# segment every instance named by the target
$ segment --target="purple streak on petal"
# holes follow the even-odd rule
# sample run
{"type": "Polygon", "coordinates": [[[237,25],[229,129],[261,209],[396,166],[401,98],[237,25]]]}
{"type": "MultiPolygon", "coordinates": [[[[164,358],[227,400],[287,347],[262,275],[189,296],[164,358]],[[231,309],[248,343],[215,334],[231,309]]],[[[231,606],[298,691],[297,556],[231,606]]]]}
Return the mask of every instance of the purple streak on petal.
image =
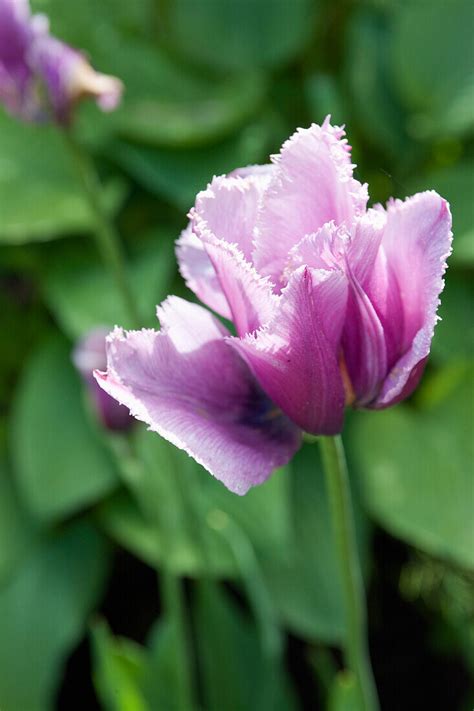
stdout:
{"type": "Polygon", "coordinates": [[[92,400],[105,427],[114,431],[125,431],[131,428],[134,423],[127,409],[106,393],[98,384],[93,375],[93,370],[104,370],[107,364],[106,347],[106,339],[109,329],[99,327],[89,332],[75,347],[72,356],[73,362],[85,382],[92,400]]]}
{"type": "Polygon", "coordinates": [[[230,308],[232,320],[240,336],[253,332],[269,321],[273,314],[278,298],[273,292],[273,286],[269,280],[260,276],[235,245],[216,239],[211,235],[202,232],[206,250],[214,268],[230,308]]]}
{"type": "Polygon", "coordinates": [[[245,358],[265,392],[297,425],[307,432],[315,434],[334,434],[341,431],[345,399],[344,388],[338,364],[339,344],[345,315],[347,295],[347,280],[342,272],[318,271],[302,266],[293,275],[279,298],[279,305],[270,324],[256,333],[241,340],[234,337],[228,342],[245,358]]]}
{"type": "Polygon", "coordinates": [[[264,204],[259,216],[257,225],[254,261],[259,272],[269,276],[278,286],[286,263],[287,254],[304,236],[315,232],[327,222],[333,220],[338,224],[344,221],[351,222],[354,216],[364,211],[367,200],[367,189],[352,177],[353,166],[350,159],[350,149],[345,140],[343,128],[330,126],[329,117],[321,127],[314,124],[308,129],[299,129],[283,146],[279,156],[272,157],[276,164],[276,171],[265,194],[264,204]]]}
{"type": "Polygon", "coordinates": [[[242,177],[242,168],[240,174],[235,177],[222,176],[214,178],[205,191],[200,192],[197,197],[193,214],[198,218],[195,227],[196,234],[200,236],[199,225],[216,237],[229,243],[236,244],[247,260],[250,260],[254,245],[254,230],[262,196],[270,180],[270,174],[268,170],[258,171],[246,169],[245,177],[242,177]]]}
{"type": "Polygon", "coordinates": [[[251,487],[264,481],[276,467],[285,465],[300,446],[301,432],[283,415],[277,411],[261,390],[243,360],[226,343],[223,326],[202,307],[171,296],[158,311],[164,328],[161,332],[149,330],[126,333],[117,328],[108,338],[108,369],[106,374],[96,373],[96,378],[105,391],[129,407],[135,417],[147,423],[151,429],[188,453],[235,493],[243,494],[251,487]]]}
{"type": "Polygon", "coordinates": [[[371,402],[377,395],[387,372],[387,359],[386,346],[383,328],[375,310],[370,300],[349,268],[348,270],[349,290],[346,319],[341,343],[346,367],[356,399],[357,404],[361,406],[371,402]]]}
{"type": "Polygon", "coordinates": [[[433,190],[412,196],[404,202],[397,200],[390,203],[387,210],[387,226],[383,237],[379,260],[367,290],[384,328],[399,336],[391,338],[397,347],[397,359],[386,378],[379,396],[374,404],[375,407],[386,407],[401,399],[401,394],[413,391],[424,369],[419,365],[428,356],[436,322],[440,294],[444,286],[443,276],[446,269],[446,260],[451,251],[451,216],[448,203],[433,190]],[[380,268],[381,262],[385,270],[380,268]]]}
{"type": "Polygon", "coordinates": [[[180,271],[187,285],[198,297],[204,303],[220,315],[230,320],[232,318],[230,308],[213,265],[206,251],[202,240],[193,233],[191,222],[182,233],[176,244],[176,253],[180,271]]]}

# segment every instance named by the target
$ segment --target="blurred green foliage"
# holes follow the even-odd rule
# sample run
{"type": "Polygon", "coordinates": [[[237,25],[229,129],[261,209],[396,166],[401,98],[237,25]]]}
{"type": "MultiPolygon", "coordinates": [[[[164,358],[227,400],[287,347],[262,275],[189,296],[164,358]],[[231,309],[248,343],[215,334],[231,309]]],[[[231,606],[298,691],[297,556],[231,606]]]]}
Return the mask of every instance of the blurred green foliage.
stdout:
{"type": "MultiPolygon", "coordinates": [[[[188,295],[176,271],[173,247],[195,195],[213,176],[245,164],[266,162],[296,126],[322,121],[327,113],[346,125],[361,180],[368,181],[372,202],[434,187],[452,202],[455,241],[431,359],[421,388],[410,401],[384,413],[353,413],[348,419],[346,438],[357,512],[359,544],[368,583],[373,571],[371,542],[374,522],[422,553],[435,569],[444,585],[442,603],[432,603],[433,620],[453,633],[444,638],[447,654],[459,649],[472,670],[474,640],[465,631],[473,607],[459,605],[459,586],[447,584],[455,577],[465,580],[471,595],[474,545],[473,515],[472,270],[474,263],[474,54],[472,50],[474,6],[471,0],[200,0],[35,0],[33,9],[49,14],[54,34],[87,52],[96,68],[120,76],[127,86],[122,107],[112,115],[101,115],[93,105],[81,106],[76,129],[96,158],[103,179],[105,203],[124,236],[131,279],[145,327],[154,325],[156,304],[170,292],[188,295]]],[[[315,449],[305,447],[290,465],[243,499],[233,496],[184,455],[138,425],[129,441],[103,433],[69,358],[74,342],[95,325],[128,325],[119,297],[90,240],[91,220],[60,136],[50,128],[19,125],[0,111],[0,297],[3,338],[0,360],[0,704],[1,711],[47,711],[54,708],[67,657],[87,631],[106,589],[111,556],[124,548],[149,567],[166,568],[193,580],[189,603],[193,618],[203,709],[299,709],[300,703],[280,650],[267,651],[265,629],[289,631],[308,647],[341,641],[345,627],[324,482],[315,449]],[[270,619],[262,619],[259,599],[267,600],[270,619]]],[[[173,710],[175,633],[165,615],[159,617],[144,645],[115,636],[103,620],[91,624],[93,676],[100,701],[106,711],[173,710]]],[[[333,711],[351,710],[352,678],[337,674],[319,689],[333,711]]],[[[413,591],[414,570],[409,569],[399,594],[413,591]]],[[[465,697],[459,711],[473,704],[465,697]]]]}

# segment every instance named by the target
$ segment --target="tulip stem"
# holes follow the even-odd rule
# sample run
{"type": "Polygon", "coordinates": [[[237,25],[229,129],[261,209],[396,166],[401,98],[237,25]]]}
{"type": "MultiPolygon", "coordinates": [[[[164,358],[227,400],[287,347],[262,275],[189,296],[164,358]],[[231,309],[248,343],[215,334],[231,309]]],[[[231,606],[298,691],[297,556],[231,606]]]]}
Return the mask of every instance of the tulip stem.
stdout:
{"type": "Polygon", "coordinates": [[[176,696],[175,701],[177,711],[193,711],[195,707],[193,701],[193,683],[190,654],[190,646],[188,622],[182,581],[176,573],[168,568],[165,564],[159,572],[160,578],[162,599],[167,617],[173,623],[176,643],[175,650],[175,667],[179,677],[176,686],[176,696]]]}
{"type": "Polygon", "coordinates": [[[136,327],[140,321],[134,297],[129,285],[125,268],[125,262],[120,238],[102,203],[103,187],[92,159],[76,139],[71,130],[65,129],[62,132],[69,152],[77,172],[84,196],[89,207],[95,223],[94,235],[99,252],[112,277],[121,296],[125,310],[131,326],[136,327]]]}
{"type": "Polygon", "coordinates": [[[331,516],[342,583],[346,625],[346,634],[344,642],[344,656],[346,666],[356,675],[360,708],[364,711],[377,711],[379,707],[368,651],[366,613],[364,587],[356,541],[354,520],[346,461],[341,436],[322,437],[318,440],[320,445],[327,485],[331,516]]]}

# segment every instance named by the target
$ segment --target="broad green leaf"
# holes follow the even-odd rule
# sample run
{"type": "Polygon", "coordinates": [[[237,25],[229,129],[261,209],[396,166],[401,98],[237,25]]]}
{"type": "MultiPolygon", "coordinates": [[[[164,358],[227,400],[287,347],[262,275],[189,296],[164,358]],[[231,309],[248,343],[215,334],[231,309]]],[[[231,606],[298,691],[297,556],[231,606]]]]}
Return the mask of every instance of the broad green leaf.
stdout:
{"type": "MultiPolygon", "coordinates": [[[[0,244],[21,244],[32,241],[42,241],[69,234],[90,231],[94,224],[89,207],[85,201],[73,165],[58,131],[51,127],[22,124],[13,120],[0,109],[0,244]]],[[[109,183],[104,194],[104,202],[111,213],[119,206],[124,196],[124,185],[122,181],[109,183]]]]}
{"type": "Polygon", "coordinates": [[[410,193],[430,189],[435,189],[445,198],[449,201],[453,218],[453,253],[449,259],[449,265],[470,266],[474,264],[474,162],[466,159],[451,166],[434,170],[426,175],[410,183],[410,193]]]}
{"type": "Polygon", "coordinates": [[[366,503],[374,517],[391,532],[412,544],[436,556],[444,557],[467,567],[474,567],[474,535],[472,465],[474,460],[472,414],[473,392],[472,371],[461,364],[454,364],[431,378],[426,376],[421,390],[417,395],[420,407],[416,410],[405,404],[383,412],[360,412],[355,419],[351,434],[353,456],[357,463],[366,503]]]}
{"type": "Polygon", "coordinates": [[[125,638],[114,637],[103,620],[97,623],[92,628],[93,654],[93,671],[94,683],[105,711],[175,711],[179,711],[179,686],[181,675],[177,667],[175,654],[177,640],[174,626],[170,620],[160,617],[151,630],[150,638],[146,647],[125,638]]]}
{"type": "Polygon", "coordinates": [[[104,711],[151,711],[141,689],[147,661],[144,648],[130,640],[113,637],[105,623],[102,621],[95,623],[92,629],[93,655],[93,676],[96,689],[102,702],[104,711]]]}
{"type": "Polygon", "coordinates": [[[35,516],[43,520],[57,520],[78,511],[82,507],[90,505],[112,490],[118,484],[114,466],[86,414],[83,406],[81,385],[70,361],[70,345],[54,338],[46,342],[34,353],[26,366],[15,398],[13,416],[11,422],[11,453],[18,488],[24,502],[35,516]]]}
{"type": "Polygon", "coordinates": [[[289,711],[298,707],[283,667],[276,662],[271,663],[263,657],[256,630],[252,623],[230,597],[215,584],[208,582],[200,582],[197,586],[195,606],[196,640],[198,648],[199,673],[204,689],[206,711],[220,711],[224,708],[228,711],[289,711]]]}
{"type": "Polygon", "coordinates": [[[108,561],[108,549],[104,541],[88,523],[77,523],[45,540],[32,551],[8,585],[0,590],[0,617],[1,623],[0,646],[0,708],[4,711],[48,711],[53,709],[54,696],[62,674],[66,657],[83,633],[87,618],[101,594],[108,561]]]}
{"type": "Polygon", "coordinates": [[[189,0],[175,0],[171,4],[162,1],[164,6],[163,19],[163,34],[169,44],[186,58],[213,69],[230,70],[279,65],[301,54],[309,40],[314,26],[317,3],[312,0],[273,0],[209,0],[199,3],[189,0]]]}
{"type": "Polygon", "coordinates": [[[351,104],[355,118],[366,139],[381,148],[389,155],[396,155],[399,161],[407,139],[403,130],[404,120],[402,109],[394,96],[392,83],[390,79],[387,52],[387,45],[390,34],[387,18],[382,14],[362,7],[352,17],[348,27],[347,41],[345,45],[345,61],[344,72],[347,79],[351,104]]]}
{"type": "Polygon", "coordinates": [[[435,332],[432,344],[432,358],[448,364],[454,358],[470,358],[474,349],[474,324],[472,318],[473,288],[472,281],[469,275],[457,273],[448,269],[445,287],[441,295],[441,303],[438,310],[441,319],[436,326],[435,332]]]}
{"type": "MultiPolygon", "coordinates": [[[[94,247],[81,246],[80,251],[75,246],[66,243],[58,248],[46,267],[43,286],[48,306],[61,325],[64,332],[76,340],[97,326],[107,326],[112,328],[116,325],[132,327],[121,296],[110,273],[103,264],[94,247]]],[[[171,235],[161,230],[155,230],[151,244],[137,254],[129,261],[128,278],[136,299],[142,326],[158,327],[156,316],[156,305],[167,296],[176,270],[176,266],[171,235]]]]}
{"type": "Polygon", "coordinates": [[[86,50],[95,66],[101,70],[120,77],[126,88],[121,104],[110,116],[101,116],[99,110],[80,112],[88,117],[81,124],[89,136],[105,140],[112,132],[145,143],[168,146],[188,146],[214,141],[227,135],[255,113],[265,98],[265,83],[262,76],[254,72],[251,65],[245,75],[217,80],[207,74],[199,73],[192,67],[180,64],[154,42],[151,30],[154,20],[161,29],[162,20],[157,21],[151,2],[126,3],[121,0],[109,0],[99,3],[89,0],[79,3],[65,3],[60,0],[47,0],[46,8],[52,18],[54,31],[72,44],[86,50]],[[136,6],[135,17],[127,17],[127,7],[136,6]]]}
{"type": "MultiPolygon", "coordinates": [[[[210,476],[186,454],[155,434],[139,426],[135,434],[135,443],[138,459],[127,463],[121,454],[122,469],[127,468],[125,479],[136,501],[141,517],[135,516],[135,524],[132,530],[136,533],[141,529],[141,539],[130,540],[130,546],[141,544],[144,557],[150,557],[172,568],[178,574],[196,575],[204,571],[213,575],[231,574],[235,566],[227,545],[207,523],[206,516],[212,504],[200,495],[200,478],[210,476]],[[148,527],[137,528],[137,523],[142,517],[148,527]]],[[[120,522],[116,516],[111,519],[109,511],[109,526],[115,520],[119,528],[120,522]]],[[[128,517],[129,524],[134,520],[128,517]]]]}
{"type": "Polygon", "coordinates": [[[0,467],[0,590],[21,561],[28,550],[34,542],[36,537],[36,528],[28,513],[24,510],[18,498],[7,467],[2,461],[0,467]]]}
{"type": "Polygon", "coordinates": [[[472,129],[474,125],[474,56],[472,50],[472,29],[474,21],[474,4],[469,0],[433,0],[429,2],[417,2],[397,3],[394,12],[391,61],[393,76],[401,96],[409,108],[416,112],[413,118],[413,126],[420,136],[437,136],[440,132],[448,135],[460,134],[472,129]]]}
{"type": "Polygon", "coordinates": [[[273,148],[270,144],[274,128],[273,117],[265,117],[245,127],[236,135],[205,148],[200,147],[184,151],[173,150],[164,148],[147,148],[123,141],[117,142],[112,146],[110,157],[121,165],[141,185],[152,192],[169,200],[182,210],[186,210],[193,204],[197,192],[204,189],[213,176],[226,173],[238,167],[256,163],[268,161],[268,152],[273,148]]]}

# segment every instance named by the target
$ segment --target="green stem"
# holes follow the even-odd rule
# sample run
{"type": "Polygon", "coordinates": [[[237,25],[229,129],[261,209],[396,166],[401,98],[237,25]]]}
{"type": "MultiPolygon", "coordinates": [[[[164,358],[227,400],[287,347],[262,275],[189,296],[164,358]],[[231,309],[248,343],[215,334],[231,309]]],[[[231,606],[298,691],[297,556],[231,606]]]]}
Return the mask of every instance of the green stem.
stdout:
{"type": "Polygon", "coordinates": [[[62,133],[76,169],[84,194],[95,223],[94,234],[99,251],[114,280],[123,302],[131,326],[137,327],[140,322],[135,302],[126,274],[120,238],[115,228],[102,204],[101,198],[103,190],[95,166],[89,155],[75,138],[71,130],[65,129],[62,133]]]}
{"type": "Polygon", "coordinates": [[[377,711],[378,705],[377,695],[368,653],[365,599],[363,582],[357,548],[348,474],[342,441],[340,436],[334,437],[323,437],[319,439],[326,478],[329,500],[337,553],[343,586],[343,592],[346,622],[346,634],[344,646],[345,665],[356,675],[361,707],[364,711],[377,711]]]}
{"type": "Polygon", "coordinates": [[[178,711],[193,711],[194,707],[193,700],[194,696],[193,689],[193,680],[191,671],[190,648],[189,633],[182,582],[178,576],[164,564],[160,572],[160,579],[162,599],[167,617],[173,624],[176,642],[176,649],[175,668],[179,676],[177,687],[176,707],[178,711]]]}

